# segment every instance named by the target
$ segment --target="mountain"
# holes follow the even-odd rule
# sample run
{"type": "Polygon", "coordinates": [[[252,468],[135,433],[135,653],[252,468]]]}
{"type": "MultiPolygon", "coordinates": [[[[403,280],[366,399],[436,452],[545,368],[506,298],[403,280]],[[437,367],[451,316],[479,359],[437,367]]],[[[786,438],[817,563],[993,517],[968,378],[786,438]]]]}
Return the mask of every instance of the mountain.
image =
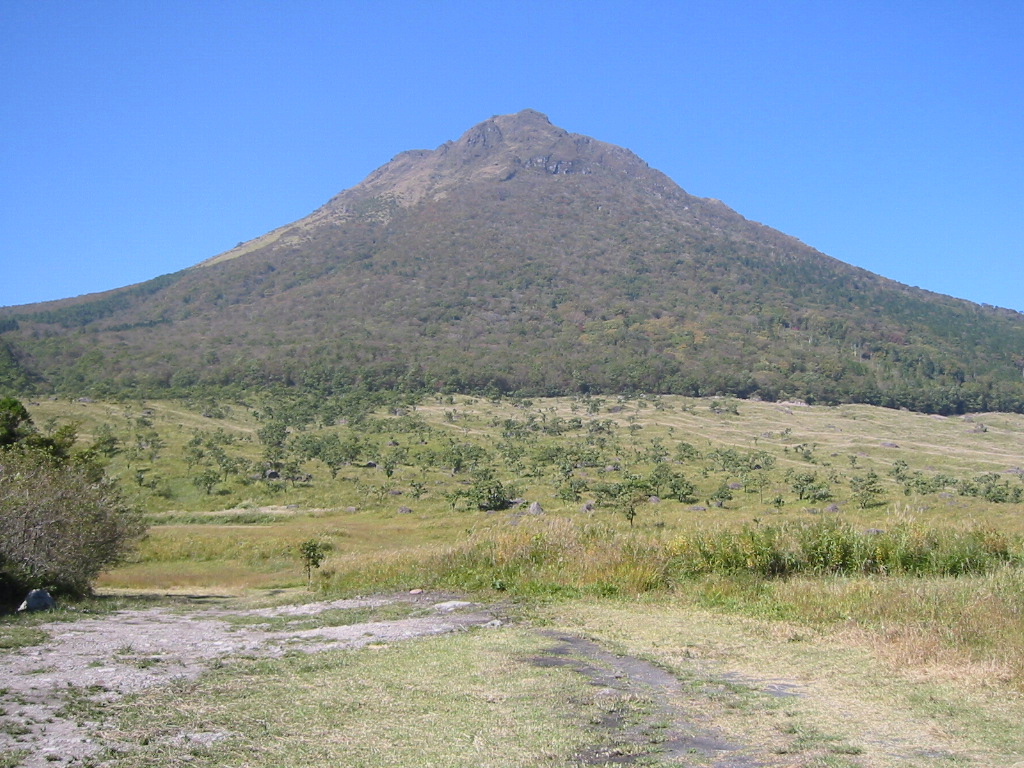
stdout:
{"type": "Polygon", "coordinates": [[[285,384],[325,392],[355,385],[544,395],[589,392],[663,392],[809,399],[818,402],[863,402],[940,412],[1024,409],[1024,315],[905,286],[826,256],[794,238],[744,218],[719,201],[694,197],[628,150],[558,128],[539,112],[527,110],[487,120],[436,149],[404,152],[308,216],[191,268],[141,284],[90,296],[0,310],[0,386],[77,393],[173,393],[200,386],[285,384]]]}

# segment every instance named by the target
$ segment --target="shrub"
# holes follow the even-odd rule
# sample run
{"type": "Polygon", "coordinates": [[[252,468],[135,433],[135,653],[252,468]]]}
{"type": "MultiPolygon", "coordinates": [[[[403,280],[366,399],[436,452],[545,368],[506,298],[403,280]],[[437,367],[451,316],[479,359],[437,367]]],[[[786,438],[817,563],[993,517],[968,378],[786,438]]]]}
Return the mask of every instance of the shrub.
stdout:
{"type": "Polygon", "coordinates": [[[141,517],[127,502],[112,481],[97,478],[93,467],[69,461],[62,461],[42,451],[15,447],[0,452],[0,600],[16,599],[29,589],[44,587],[60,593],[81,595],[88,592],[92,582],[102,569],[118,561],[145,529],[141,517]]]}
{"type": "Polygon", "coordinates": [[[502,510],[510,508],[513,504],[513,498],[517,492],[514,487],[508,486],[495,477],[489,469],[475,471],[473,485],[468,489],[457,491],[451,496],[453,508],[462,499],[466,500],[473,506],[481,510],[502,510]]]}

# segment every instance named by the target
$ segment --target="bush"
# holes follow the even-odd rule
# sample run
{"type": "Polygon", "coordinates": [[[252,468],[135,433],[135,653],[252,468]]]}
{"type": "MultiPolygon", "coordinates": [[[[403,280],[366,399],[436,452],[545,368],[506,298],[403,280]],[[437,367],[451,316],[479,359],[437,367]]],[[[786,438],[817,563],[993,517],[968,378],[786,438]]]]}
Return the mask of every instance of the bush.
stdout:
{"type": "Polygon", "coordinates": [[[43,451],[14,447],[0,452],[0,601],[17,600],[30,588],[46,588],[59,593],[79,595],[88,593],[92,582],[102,570],[118,561],[145,529],[141,516],[129,505],[113,482],[106,479],[97,480],[93,466],[61,461],[43,451]]]}
{"type": "Polygon", "coordinates": [[[490,470],[479,470],[474,473],[474,482],[470,488],[455,492],[452,496],[453,507],[461,499],[465,499],[472,505],[481,510],[502,510],[510,508],[513,504],[513,498],[517,492],[514,487],[507,486],[495,477],[490,470]]]}

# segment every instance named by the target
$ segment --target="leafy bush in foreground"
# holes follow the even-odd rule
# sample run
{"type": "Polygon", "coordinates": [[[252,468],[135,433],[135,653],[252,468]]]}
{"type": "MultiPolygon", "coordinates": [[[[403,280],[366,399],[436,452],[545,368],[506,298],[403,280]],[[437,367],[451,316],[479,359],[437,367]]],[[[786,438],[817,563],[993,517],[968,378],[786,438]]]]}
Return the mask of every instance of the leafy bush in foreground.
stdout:
{"type": "Polygon", "coordinates": [[[59,460],[41,451],[15,447],[0,451],[0,572],[0,601],[19,599],[28,589],[43,587],[63,593],[85,594],[100,571],[118,560],[129,546],[145,530],[141,518],[111,481],[103,479],[97,481],[91,467],[59,460]]]}

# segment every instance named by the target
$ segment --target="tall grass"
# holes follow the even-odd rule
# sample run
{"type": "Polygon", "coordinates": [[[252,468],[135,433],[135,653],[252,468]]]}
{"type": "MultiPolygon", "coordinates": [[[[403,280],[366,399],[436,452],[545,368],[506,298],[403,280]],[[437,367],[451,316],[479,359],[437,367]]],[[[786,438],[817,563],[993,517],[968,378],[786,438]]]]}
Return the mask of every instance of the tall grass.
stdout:
{"type": "Polygon", "coordinates": [[[1014,565],[1004,565],[984,574],[955,577],[832,577],[825,579],[804,576],[770,582],[755,600],[762,611],[821,627],[835,627],[840,635],[872,648],[878,655],[904,670],[918,669],[929,676],[964,677],[976,682],[1007,682],[1024,691],[1024,569],[1014,565]]]}
{"type": "Polygon", "coordinates": [[[746,574],[766,578],[789,577],[796,575],[880,575],[959,576],[989,572],[1005,564],[1020,562],[1019,545],[1005,535],[986,529],[937,529],[905,521],[886,531],[860,531],[838,518],[770,525],[748,525],[739,530],[700,531],[669,541],[637,532],[625,532],[599,520],[579,522],[569,517],[522,521],[519,525],[474,534],[464,543],[449,548],[348,557],[331,563],[324,586],[337,590],[426,585],[529,593],[560,592],[634,595],[659,590],[670,591],[681,582],[700,576],[746,574]]]}
{"type": "Polygon", "coordinates": [[[673,544],[676,565],[681,572],[690,574],[747,572],[769,577],[799,574],[870,574],[955,576],[988,572],[1002,564],[1019,558],[1009,537],[990,529],[941,529],[910,522],[900,522],[888,530],[858,531],[850,523],[837,519],[825,519],[812,522],[795,522],[776,525],[747,525],[739,530],[702,531],[679,539],[673,544]]]}
{"type": "Polygon", "coordinates": [[[620,534],[614,527],[600,522],[577,522],[567,517],[524,521],[518,526],[475,533],[464,543],[451,547],[339,557],[329,561],[324,570],[324,586],[326,590],[349,592],[378,588],[431,587],[471,590],[490,590],[527,595],[550,594],[637,594],[669,587],[664,568],[666,557],[661,543],[644,537],[620,534]]]}
{"type": "Polygon", "coordinates": [[[1024,575],[1018,542],[984,529],[936,529],[906,521],[885,532],[862,532],[839,520],[753,526],[737,531],[701,532],[677,539],[664,539],[594,521],[551,518],[523,520],[519,525],[477,533],[460,546],[333,557],[325,567],[321,584],[326,591],[353,593],[383,589],[428,588],[504,592],[520,596],[647,596],[718,610],[792,622],[848,634],[899,665],[956,670],[974,669],[1024,690],[1024,575]]]}

